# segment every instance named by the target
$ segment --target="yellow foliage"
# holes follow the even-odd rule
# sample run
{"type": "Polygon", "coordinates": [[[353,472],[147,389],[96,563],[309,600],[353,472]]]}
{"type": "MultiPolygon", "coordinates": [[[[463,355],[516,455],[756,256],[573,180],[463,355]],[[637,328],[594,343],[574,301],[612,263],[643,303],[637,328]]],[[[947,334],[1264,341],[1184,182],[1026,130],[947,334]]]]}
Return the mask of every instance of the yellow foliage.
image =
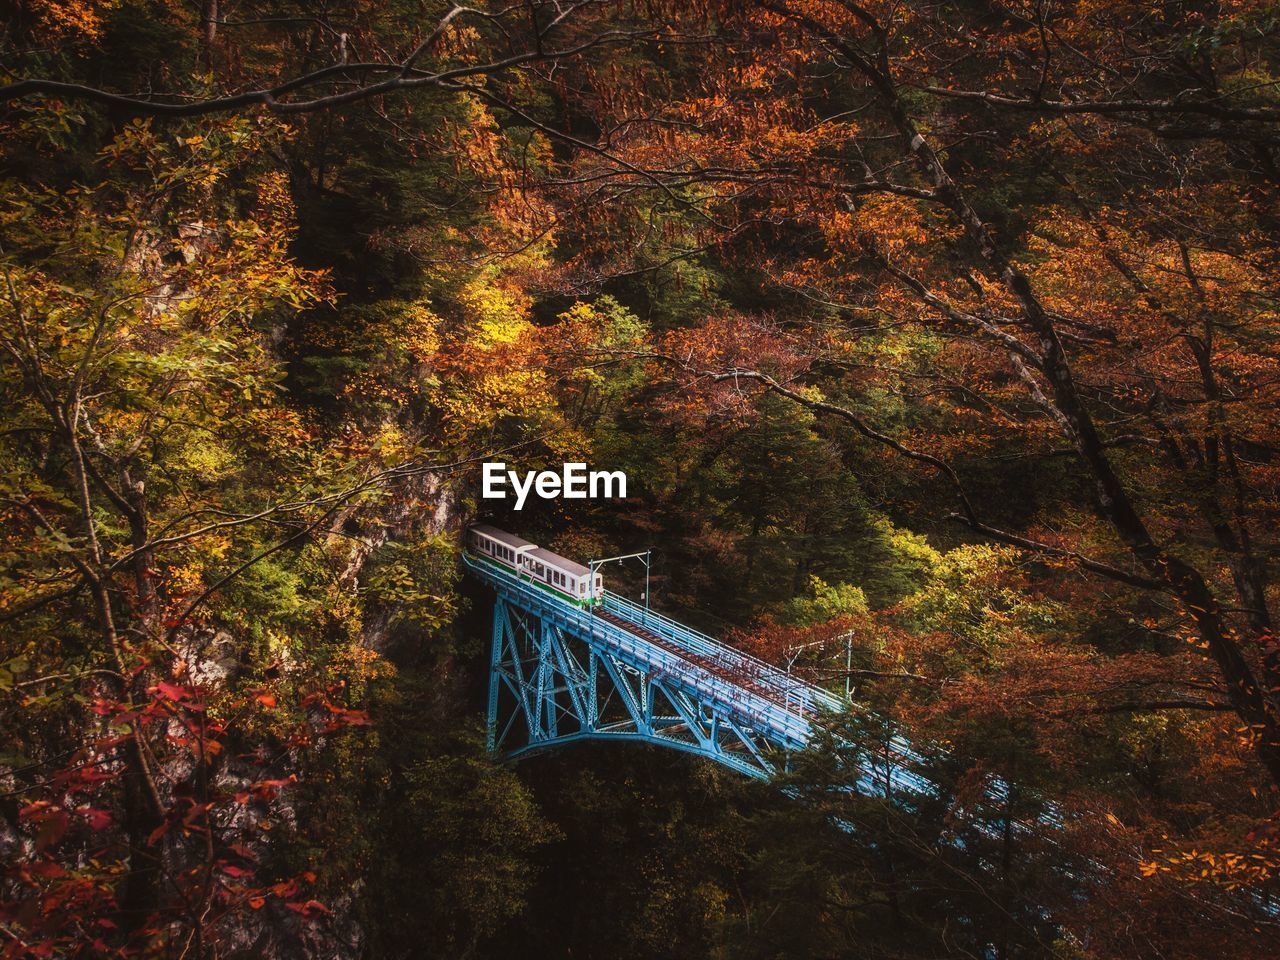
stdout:
{"type": "Polygon", "coordinates": [[[484,348],[513,343],[530,332],[532,327],[527,318],[531,302],[528,295],[514,286],[496,284],[488,277],[482,275],[466,285],[461,292],[460,300],[467,312],[475,345],[484,348]]]}
{"type": "Polygon", "coordinates": [[[101,35],[104,21],[108,13],[120,6],[122,0],[29,0],[28,7],[35,15],[39,24],[39,30],[49,39],[90,41],[98,39],[101,35]]]}

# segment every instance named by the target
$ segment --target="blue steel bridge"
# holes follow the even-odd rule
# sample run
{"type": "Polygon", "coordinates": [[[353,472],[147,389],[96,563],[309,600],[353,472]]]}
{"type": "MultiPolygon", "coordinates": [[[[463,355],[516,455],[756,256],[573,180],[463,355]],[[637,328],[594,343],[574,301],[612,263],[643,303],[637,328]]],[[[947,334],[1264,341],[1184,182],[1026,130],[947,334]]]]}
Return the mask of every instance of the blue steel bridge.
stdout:
{"type": "MultiPolygon", "coordinates": [[[[606,590],[594,606],[583,607],[503,565],[464,550],[463,566],[495,591],[488,705],[488,745],[491,752],[512,759],[582,741],[633,741],[672,748],[704,757],[749,776],[765,779],[787,766],[789,754],[804,749],[825,716],[847,708],[844,699],[765,662],[606,590]]],[[[904,737],[891,737],[886,748],[859,751],[858,789],[864,794],[891,797],[895,802],[939,794],[936,786],[916,771],[921,759],[904,737]]],[[[993,840],[1008,831],[1022,836],[1033,830],[1049,842],[1064,820],[1053,802],[1043,802],[1033,821],[1006,820],[1009,786],[994,776],[984,786],[986,814],[972,821],[977,830],[993,840]]],[[[1280,916],[1280,903],[1256,891],[1244,891],[1243,900],[1269,918],[1280,916]]],[[[1105,869],[1087,858],[1067,875],[1079,878],[1105,869]]]]}
{"type": "MultiPolygon", "coordinates": [[[[529,578],[484,557],[464,551],[464,567],[495,591],[488,706],[488,743],[491,751],[512,759],[581,741],[635,741],[663,746],[703,756],[749,776],[765,779],[786,766],[789,753],[805,748],[823,714],[841,711],[846,705],[840,697],[606,590],[598,603],[584,609],[529,578]]],[[[860,770],[861,787],[873,792],[932,792],[932,785],[910,769],[913,756],[908,743],[899,737],[860,770]]]]}

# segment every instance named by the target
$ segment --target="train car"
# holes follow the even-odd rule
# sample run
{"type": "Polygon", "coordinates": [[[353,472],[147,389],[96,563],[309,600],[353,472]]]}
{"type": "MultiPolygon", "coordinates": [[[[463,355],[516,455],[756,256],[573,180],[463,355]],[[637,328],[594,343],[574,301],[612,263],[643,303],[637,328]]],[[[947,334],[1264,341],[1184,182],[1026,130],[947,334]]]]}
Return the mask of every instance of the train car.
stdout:
{"type": "Polygon", "coordinates": [[[577,606],[585,607],[593,605],[603,598],[602,576],[588,567],[558,555],[537,545],[487,524],[476,524],[468,530],[468,544],[474,553],[509,568],[519,576],[533,581],[577,606]]]}
{"type": "Polygon", "coordinates": [[[470,527],[468,533],[468,543],[472,550],[480,555],[496,561],[514,569],[519,569],[519,558],[529,551],[537,549],[537,545],[487,524],[478,524],[470,527]]]}

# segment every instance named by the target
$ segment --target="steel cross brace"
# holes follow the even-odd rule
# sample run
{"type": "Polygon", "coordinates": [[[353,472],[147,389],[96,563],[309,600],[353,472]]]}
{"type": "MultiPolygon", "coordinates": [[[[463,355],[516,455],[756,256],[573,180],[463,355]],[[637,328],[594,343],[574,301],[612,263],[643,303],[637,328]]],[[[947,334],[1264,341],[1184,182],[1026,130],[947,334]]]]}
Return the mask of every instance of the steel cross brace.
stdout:
{"type": "Polygon", "coordinates": [[[725,705],[699,694],[698,686],[674,668],[657,668],[589,636],[575,624],[560,621],[547,609],[532,612],[501,590],[494,605],[489,692],[487,741],[491,751],[512,758],[584,740],[622,740],[655,744],[700,755],[751,776],[765,779],[783,764],[792,745],[736,716],[725,705]]]}

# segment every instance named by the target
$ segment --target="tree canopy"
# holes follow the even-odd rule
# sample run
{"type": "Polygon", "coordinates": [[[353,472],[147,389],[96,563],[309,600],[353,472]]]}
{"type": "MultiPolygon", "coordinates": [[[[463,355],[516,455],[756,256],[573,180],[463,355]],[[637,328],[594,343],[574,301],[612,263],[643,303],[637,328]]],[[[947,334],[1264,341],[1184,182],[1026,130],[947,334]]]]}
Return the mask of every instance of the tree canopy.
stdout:
{"type": "MultiPolygon", "coordinates": [[[[1259,0],[892,0],[296,4],[290,0],[18,0],[0,5],[0,848],[0,956],[661,956],[1272,957],[1280,935],[1280,640],[1276,637],[1280,402],[1280,11],[1259,0]],[[687,758],[594,748],[510,768],[485,755],[479,721],[488,653],[486,597],[459,577],[460,530],[481,515],[576,559],[655,548],[651,599],[660,608],[854,700],[776,785],[745,784],[687,758]],[[504,515],[479,498],[479,463],[499,458],[527,470],[581,460],[631,476],[627,503],[546,501],[504,515]],[[908,805],[859,792],[849,772],[898,734],[911,738],[939,795],[908,805]],[[1024,831],[1050,810],[1061,829],[1024,831]]],[[[633,570],[609,568],[619,592],[645,589],[633,570]]]]}

